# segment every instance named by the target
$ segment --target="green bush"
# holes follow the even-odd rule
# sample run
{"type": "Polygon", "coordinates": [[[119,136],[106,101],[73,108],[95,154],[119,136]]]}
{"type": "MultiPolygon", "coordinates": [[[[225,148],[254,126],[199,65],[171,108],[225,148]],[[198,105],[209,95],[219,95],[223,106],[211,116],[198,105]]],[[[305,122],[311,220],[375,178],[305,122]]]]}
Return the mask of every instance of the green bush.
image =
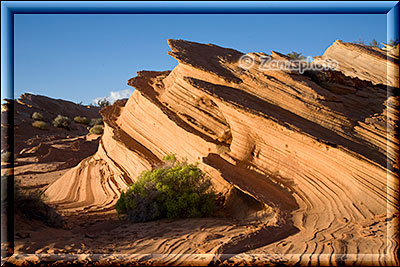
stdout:
{"type": "Polygon", "coordinates": [[[97,125],[93,126],[92,128],[90,128],[89,132],[93,134],[101,135],[103,132],[103,126],[101,125],[97,125]]]}
{"type": "Polygon", "coordinates": [[[70,121],[70,119],[68,117],[60,115],[58,115],[53,121],[53,126],[56,127],[62,128],[69,129],[70,121]]]}
{"type": "Polygon", "coordinates": [[[38,121],[34,121],[32,124],[33,127],[38,128],[42,130],[47,130],[48,128],[48,126],[46,122],[37,120],[38,121]]]}
{"type": "Polygon", "coordinates": [[[42,114],[38,112],[34,112],[32,115],[32,118],[37,121],[43,121],[44,119],[43,115],[42,114]]]}
{"type": "Polygon", "coordinates": [[[92,118],[89,125],[92,127],[96,125],[103,125],[104,123],[102,118],[94,118],[93,120],[92,118]]]}
{"type": "Polygon", "coordinates": [[[88,125],[89,123],[89,119],[88,121],[87,117],[76,116],[75,118],[74,116],[74,121],[77,123],[88,125]]]}
{"type": "Polygon", "coordinates": [[[164,158],[165,164],[161,167],[152,169],[141,174],[136,183],[132,184],[126,192],[122,192],[119,200],[117,201],[116,208],[119,218],[125,218],[137,222],[141,222],[164,218],[177,218],[200,217],[208,216],[212,214],[215,208],[215,200],[216,196],[209,178],[195,165],[189,164],[185,161],[181,162],[177,160],[174,155],[170,155],[164,158]]]}
{"type": "Polygon", "coordinates": [[[292,59],[296,60],[300,60],[305,59],[305,56],[302,55],[302,53],[299,53],[294,51],[291,53],[289,53],[286,55],[292,59]]]}

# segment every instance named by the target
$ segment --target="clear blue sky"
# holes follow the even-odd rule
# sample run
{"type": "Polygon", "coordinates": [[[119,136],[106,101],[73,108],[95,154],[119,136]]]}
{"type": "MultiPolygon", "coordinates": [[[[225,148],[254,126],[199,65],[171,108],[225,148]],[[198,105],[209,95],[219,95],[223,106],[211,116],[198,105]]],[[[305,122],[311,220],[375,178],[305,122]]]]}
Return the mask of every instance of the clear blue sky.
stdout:
{"type": "Polygon", "coordinates": [[[135,76],[138,70],[172,70],[178,62],[166,54],[169,49],[166,39],[170,38],[215,44],[236,49],[243,52],[268,52],[275,50],[285,54],[295,50],[307,56],[321,55],[330,44],[338,39],[350,42],[361,38],[368,44],[373,38],[386,43],[386,15],[65,15],[31,15],[17,14],[15,18],[15,98],[25,92],[29,92],[78,102],[91,103],[94,98],[109,96],[111,91],[134,89],[126,85],[127,80],[135,76]]]}

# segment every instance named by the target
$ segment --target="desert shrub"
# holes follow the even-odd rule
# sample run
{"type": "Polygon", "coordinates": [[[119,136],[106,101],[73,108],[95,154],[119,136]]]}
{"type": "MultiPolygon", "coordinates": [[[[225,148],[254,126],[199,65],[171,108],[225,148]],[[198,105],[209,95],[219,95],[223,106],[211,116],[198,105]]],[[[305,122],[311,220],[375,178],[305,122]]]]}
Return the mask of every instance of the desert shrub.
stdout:
{"type": "Polygon", "coordinates": [[[89,132],[93,134],[101,135],[103,132],[103,126],[101,125],[95,125],[91,128],[90,128],[89,132]]]}
{"type": "Polygon", "coordinates": [[[104,123],[102,118],[94,118],[93,120],[92,118],[89,124],[91,127],[92,127],[96,125],[103,125],[104,123]]]}
{"type": "Polygon", "coordinates": [[[215,208],[215,200],[216,196],[209,178],[196,165],[176,160],[175,155],[170,155],[164,158],[165,164],[162,166],[142,173],[139,177],[136,183],[132,184],[127,191],[122,193],[116,205],[116,209],[119,217],[128,219],[137,222],[141,222],[164,218],[177,218],[200,217],[208,216],[212,214],[215,208]]]}
{"type": "Polygon", "coordinates": [[[369,46],[374,47],[379,47],[379,45],[376,39],[373,39],[369,44],[369,46]]]}
{"type": "Polygon", "coordinates": [[[75,118],[74,116],[74,121],[77,123],[88,125],[89,123],[89,119],[88,121],[87,117],[76,116],[75,118]]]}
{"type": "Polygon", "coordinates": [[[291,53],[289,53],[286,55],[292,59],[296,60],[300,60],[305,59],[305,56],[300,53],[294,51],[291,53]]]}
{"type": "Polygon", "coordinates": [[[48,126],[46,122],[37,120],[36,122],[35,120],[32,124],[33,127],[43,130],[47,130],[48,128],[48,126]]]}
{"type": "Polygon", "coordinates": [[[44,119],[43,115],[42,114],[38,112],[34,112],[32,115],[32,119],[36,120],[37,121],[43,121],[44,119]]]}
{"type": "Polygon", "coordinates": [[[38,190],[32,191],[28,191],[22,188],[19,182],[15,181],[14,190],[14,212],[28,219],[34,219],[42,221],[51,226],[56,226],[58,227],[62,226],[62,221],[61,216],[57,213],[50,207],[44,203],[44,198],[43,191],[38,190]]]}
{"type": "Polygon", "coordinates": [[[104,99],[100,99],[97,101],[97,105],[100,107],[105,107],[110,105],[111,104],[109,100],[106,98],[102,98],[104,99]]]}
{"type": "Polygon", "coordinates": [[[53,126],[56,127],[62,128],[69,129],[70,121],[70,120],[67,116],[57,115],[57,116],[53,121],[53,126]]]}

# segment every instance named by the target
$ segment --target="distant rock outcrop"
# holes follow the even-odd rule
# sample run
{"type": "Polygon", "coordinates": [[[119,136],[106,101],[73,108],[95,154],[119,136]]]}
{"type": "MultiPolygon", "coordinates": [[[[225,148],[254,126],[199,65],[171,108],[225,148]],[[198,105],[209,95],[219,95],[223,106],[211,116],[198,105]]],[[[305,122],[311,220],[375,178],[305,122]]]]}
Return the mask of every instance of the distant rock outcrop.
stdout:
{"type": "MultiPolygon", "coordinates": [[[[393,90],[398,90],[398,76],[387,73],[387,69],[398,69],[398,62],[379,50],[337,41],[321,56],[339,61],[339,71],[307,71],[303,75],[289,71],[260,71],[261,57],[266,54],[252,53],[254,64],[251,69],[243,69],[238,62],[243,53],[209,44],[202,44],[181,40],[168,40],[173,56],[180,63],[170,72],[141,71],[127,83],[136,89],[127,102],[120,101],[102,110],[105,128],[97,153],[72,169],[48,188],[46,193],[50,201],[65,211],[87,213],[113,209],[121,191],[143,171],[159,164],[164,155],[174,153],[180,158],[186,158],[191,162],[199,162],[199,166],[212,178],[216,189],[229,197],[230,188],[235,187],[272,208],[280,217],[279,223],[297,228],[281,240],[254,250],[258,257],[279,254],[289,263],[339,264],[349,262],[393,263],[394,252],[398,244],[394,243],[396,212],[398,208],[398,140],[395,133],[398,116],[398,97],[393,96],[393,90]]],[[[291,60],[273,52],[272,59],[291,60]]],[[[243,254],[235,257],[242,260],[250,257],[243,254]]],[[[235,250],[232,248],[220,251],[225,254],[235,250]]]]}
{"type": "Polygon", "coordinates": [[[16,157],[24,157],[29,156],[29,150],[39,152],[34,156],[39,156],[38,162],[64,160],[70,162],[64,166],[71,166],[77,163],[86,156],[92,155],[95,151],[97,145],[97,141],[91,142],[79,138],[73,141],[73,138],[84,135],[88,133],[87,125],[73,123],[74,116],[84,116],[90,119],[102,117],[99,115],[100,107],[80,105],[69,101],[26,93],[21,95],[19,99],[12,100],[6,99],[4,104],[2,104],[2,121],[1,130],[3,139],[1,145],[2,152],[7,149],[9,143],[13,141],[16,157]],[[70,118],[72,122],[68,130],[52,127],[52,121],[59,114],[70,118]],[[48,126],[47,130],[38,129],[32,126],[34,120],[32,116],[36,111],[42,115],[42,119],[48,126]],[[14,136],[8,136],[7,130],[11,123],[7,120],[12,118],[14,126],[14,136]],[[12,116],[7,116],[9,111],[13,112],[12,116]],[[77,150],[86,150],[82,152],[77,150]]]}

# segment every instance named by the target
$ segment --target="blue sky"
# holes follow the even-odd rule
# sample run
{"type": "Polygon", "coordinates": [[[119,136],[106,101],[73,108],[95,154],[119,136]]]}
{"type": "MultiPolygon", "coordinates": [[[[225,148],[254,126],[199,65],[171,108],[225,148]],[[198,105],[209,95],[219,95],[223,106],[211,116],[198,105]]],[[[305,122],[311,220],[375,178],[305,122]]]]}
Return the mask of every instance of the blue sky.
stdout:
{"type": "Polygon", "coordinates": [[[14,48],[15,84],[14,97],[27,92],[89,104],[98,97],[109,97],[112,91],[114,98],[129,95],[133,88],[126,85],[127,80],[135,76],[138,70],[172,70],[178,62],[166,54],[169,49],[166,39],[183,39],[205,43],[211,43],[245,52],[265,52],[269,54],[271,50],[287,53],[294,51],[300,52],[307,56],[319,56],[337,39],[349,42],[362,38],[367,44],[374,38],[379,41],[386,42],[386,15],[119,15],[60,15],[16,14],[15,19],[15,44],[14,48]]]}

